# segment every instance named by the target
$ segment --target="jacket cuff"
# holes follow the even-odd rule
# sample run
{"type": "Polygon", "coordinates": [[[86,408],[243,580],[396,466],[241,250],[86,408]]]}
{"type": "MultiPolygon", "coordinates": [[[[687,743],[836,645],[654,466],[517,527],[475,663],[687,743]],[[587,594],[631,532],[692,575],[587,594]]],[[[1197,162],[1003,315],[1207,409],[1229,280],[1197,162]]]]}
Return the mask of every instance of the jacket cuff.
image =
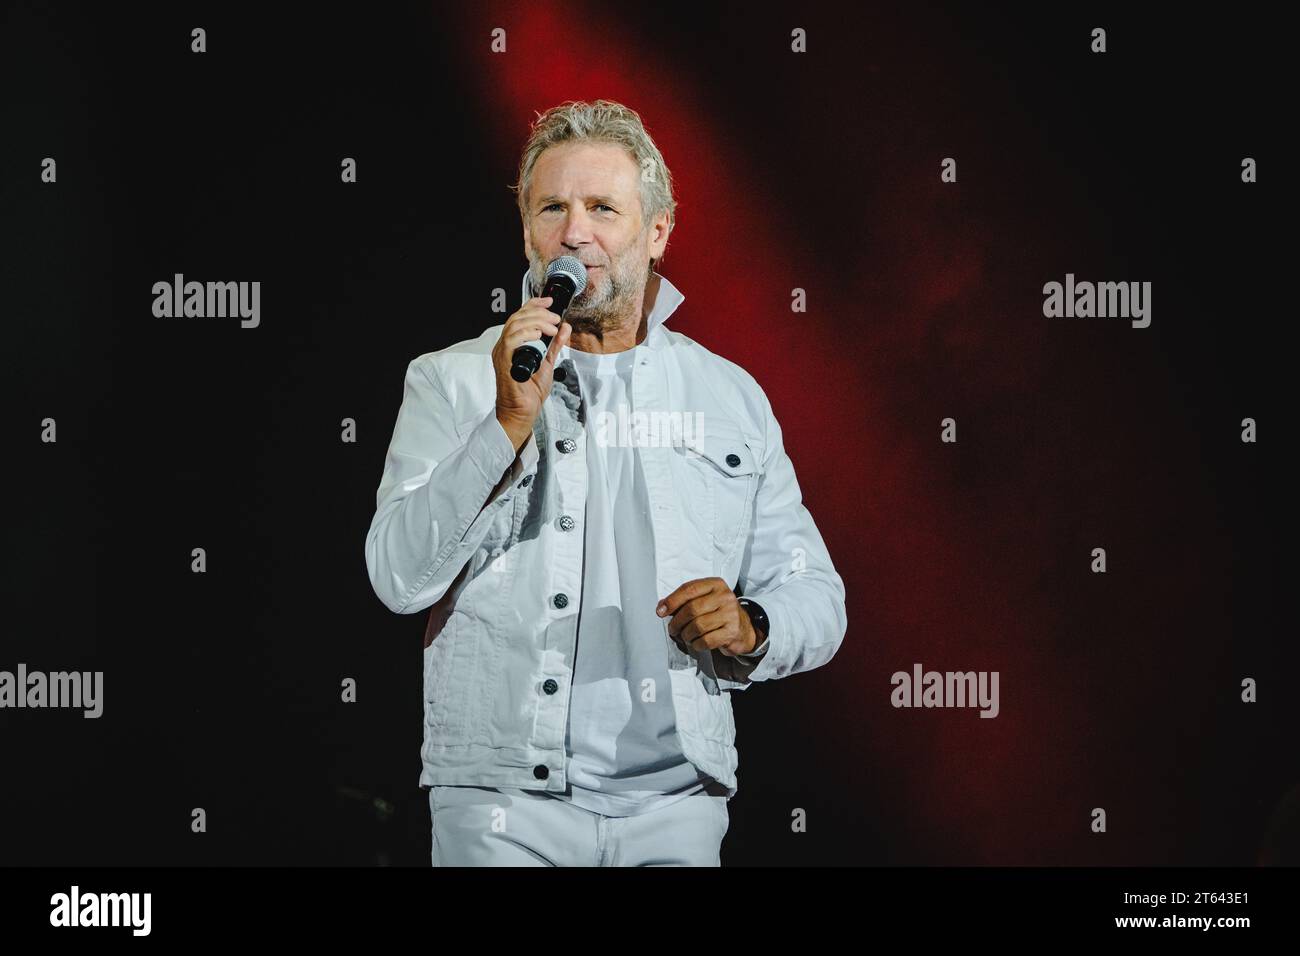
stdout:
{"type": "Polygon", "coordinates": [[[736,658],[747,672],[747,681],[752,682],[773,679],[779,672],[776,662],[786,642],[787,630],[786,618],[778,596],[772,595],[746,595],[761,605],[768,618],[769,630],[765,640],[755,648],[754,656],[741,655],[736,658]],[[761,649],[762,655],[758,656],[761,649]]]}
{"type": "Polygon", "coordinates": [[[508,489],[514,490],[525,477],[536,473],[539,456],[535,434],[531,434],[522,449],[516,454],[513,444],[497,418],[494,407],[471,432],[468,438],[469,457],[484,475],[497,483],[494,491],[487,503],[491,502],[508,489]]]}

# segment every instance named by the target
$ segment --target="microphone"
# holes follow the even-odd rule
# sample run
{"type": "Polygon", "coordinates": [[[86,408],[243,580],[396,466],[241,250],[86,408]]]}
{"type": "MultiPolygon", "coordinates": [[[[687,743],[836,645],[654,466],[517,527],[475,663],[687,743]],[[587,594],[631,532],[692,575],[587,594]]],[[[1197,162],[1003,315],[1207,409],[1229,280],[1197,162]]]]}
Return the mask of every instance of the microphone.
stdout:
{"type": "MultiPolygon", "coordinates": [[[[552,303],[546,308],[561,318],[573,298],[583,292],[587,285],[586,267],[576,257],[564,255],[555,259],[547,265],[545,282],[541,297],[552,296],[552,303]]],[[[525,343],[517,347],[512,357],[511,378],[517,382],[526,382],[538,370],[551,341],[551,336],[544,336],[538,341],[525,343]]]]}

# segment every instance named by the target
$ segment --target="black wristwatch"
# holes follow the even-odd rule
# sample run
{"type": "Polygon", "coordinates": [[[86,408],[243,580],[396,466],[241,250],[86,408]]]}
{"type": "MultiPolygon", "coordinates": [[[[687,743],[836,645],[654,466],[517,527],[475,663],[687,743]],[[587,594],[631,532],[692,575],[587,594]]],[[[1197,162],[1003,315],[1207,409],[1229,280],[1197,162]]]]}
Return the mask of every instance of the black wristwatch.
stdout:
{"type": "Polygon", "coordinates": [[[750,599],[741,596],[737,602],[748,614],[754,627],[760,636],[751,654],[755,654],[766,641],[770,632],[770,627],[768,618],[762,607],[750,599]]]}

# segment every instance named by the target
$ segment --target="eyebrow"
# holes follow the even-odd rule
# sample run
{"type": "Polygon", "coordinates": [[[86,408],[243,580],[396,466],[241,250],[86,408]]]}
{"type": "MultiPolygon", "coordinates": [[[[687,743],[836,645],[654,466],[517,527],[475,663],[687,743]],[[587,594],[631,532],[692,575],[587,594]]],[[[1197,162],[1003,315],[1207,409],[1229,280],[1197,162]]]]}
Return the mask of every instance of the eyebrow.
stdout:
{"type": "MultiPolygon", "coordinates": [[[[622,205],[610,196],[599,195],[585,197],[588,202],[605,203],[616,207],[622,205]]],[[[553,195],[549,195],[536,200],[539,206],[544,206],[554,202],[562,203],[566,202],[563,198],[553,195]]]]}

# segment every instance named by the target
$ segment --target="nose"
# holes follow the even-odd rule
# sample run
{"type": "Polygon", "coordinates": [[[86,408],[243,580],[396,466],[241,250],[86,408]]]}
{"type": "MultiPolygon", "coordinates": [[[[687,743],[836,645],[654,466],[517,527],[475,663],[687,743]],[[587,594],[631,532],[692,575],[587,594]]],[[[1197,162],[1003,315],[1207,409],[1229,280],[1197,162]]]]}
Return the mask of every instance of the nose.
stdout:
{"type": "Polygon", "coordinates": [[[566,218],[561,242],[570,251],[576,251],[585,245],[593,241],[590,218],[586,210],[579,205],[571,208],[566,218]]]}

